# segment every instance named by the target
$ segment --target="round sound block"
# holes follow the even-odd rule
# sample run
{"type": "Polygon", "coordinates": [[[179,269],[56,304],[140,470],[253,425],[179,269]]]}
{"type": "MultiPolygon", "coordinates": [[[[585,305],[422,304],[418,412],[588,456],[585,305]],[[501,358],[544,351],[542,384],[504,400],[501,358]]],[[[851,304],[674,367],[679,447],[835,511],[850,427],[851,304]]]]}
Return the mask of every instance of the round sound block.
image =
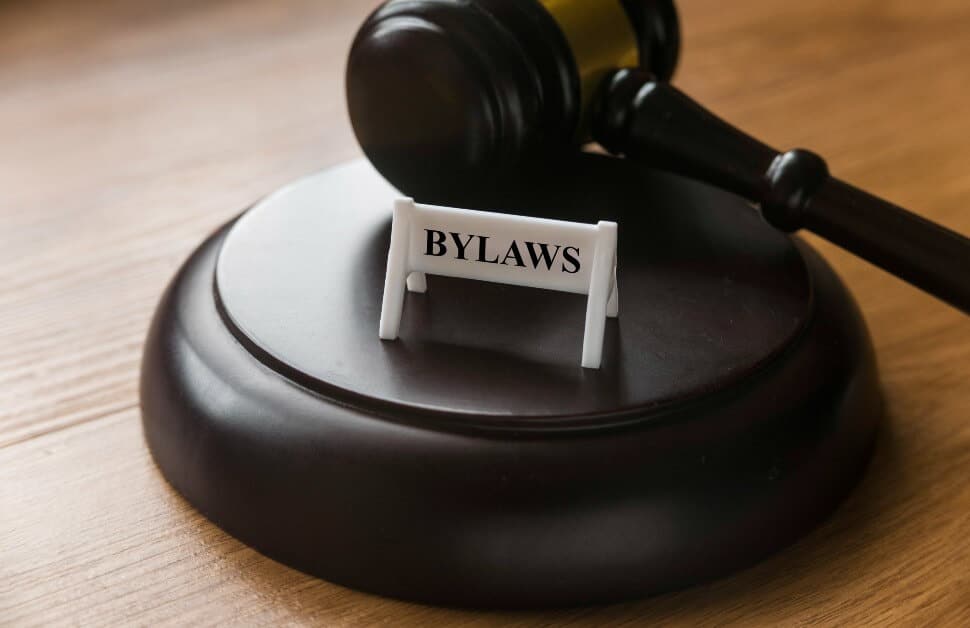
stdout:
{"type": "Polygon", "coordinates": [[[432,276],[426,294],[407,294],[399,340],[381,341],[377,336],[394,190],[362,160],[314,175],[274,193],[203,243],[179,272],[160,303],[145,349],[141,390],[145,437],[161,470],[177,490],[220,527],[276,560],[337,583],[390,596],[449,605],[520,607],[585,604],[644,595],[706,581],[757,561],[810,530],[838,504],[865,468],[882,408],[871,345],[859,313],[839,280],[811,248],[771,229],[741,200],[705,186],[591,154],[527,185],[498,190],[469,190],[460,198],[417,199],[587,222],[610,218],[619,224],[619,318],[608,320],[601,370],[580,368],[585,296],[432,276]]]}

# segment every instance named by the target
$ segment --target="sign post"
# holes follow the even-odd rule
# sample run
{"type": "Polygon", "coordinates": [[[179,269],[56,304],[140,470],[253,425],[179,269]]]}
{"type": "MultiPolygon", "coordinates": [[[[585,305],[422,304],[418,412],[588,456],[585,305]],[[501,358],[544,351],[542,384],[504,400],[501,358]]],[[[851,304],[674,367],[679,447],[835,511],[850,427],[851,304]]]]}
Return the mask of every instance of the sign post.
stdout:
{"type": "Polygon", "coordinates": [[[427,288],[426,273],[584,294],[588,295],[581,365],[585,368],[600,368],[606,317],[618,316],[618,297],[616,281],[617,224],[600,220],[596,225],[418,204],[406,197],[395,201],[379,333],[381,339],[392,340],[398,337],[406,289],[415,292],[425,292],[427,288]]]}

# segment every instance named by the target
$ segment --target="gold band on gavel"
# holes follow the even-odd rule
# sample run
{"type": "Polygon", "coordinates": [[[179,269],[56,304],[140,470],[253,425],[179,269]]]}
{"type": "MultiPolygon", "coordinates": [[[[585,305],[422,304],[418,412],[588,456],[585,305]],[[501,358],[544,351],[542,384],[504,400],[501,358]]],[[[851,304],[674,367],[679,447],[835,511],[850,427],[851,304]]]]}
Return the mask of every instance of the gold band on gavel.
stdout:
{"type": "Polygon", "coordinates": [[[581,100],[584,120],[580,127],[585,128],[585,120],[591,100],[603,79],[610,71],[620,68],[637,66],[639,62],[638,42],[634,29],[620,0],[539,0],[556,21],[566,38],[572,51],[581,82],[581,100]]]}

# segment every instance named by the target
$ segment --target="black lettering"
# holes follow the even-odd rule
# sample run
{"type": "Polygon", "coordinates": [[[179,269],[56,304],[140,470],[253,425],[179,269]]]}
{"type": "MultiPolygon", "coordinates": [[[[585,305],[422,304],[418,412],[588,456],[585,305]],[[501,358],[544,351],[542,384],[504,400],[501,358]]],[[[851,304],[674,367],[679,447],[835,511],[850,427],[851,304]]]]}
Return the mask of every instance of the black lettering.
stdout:
{"type": "Polygon", "coordinates": [[[526,245],[534,268],[537,269],[541,260],[544,263],[547,269],[550,270],[560,250],[561,245],[555,245],[555,251],[550,255],[549,251],[550,247],[547,243],[537,243],[526,241],[526,245]],[[536,250],[538,244],[538,253],[536,250]]]}
{"type": "Polygon", "coordinates": [[[441,231],[429,229],[425,229],[427,234],[426,247],[426,251],[425,255],[432,256],[442,256],[446,254],[447,250],[445,245],[446,237],[445,233],[441,231]]]}
{"type": "Polygon", "coordinates": [[[579,251],[578,247],[568,246],[563,249],[564,261],[561,268],[563,273],[574,274],[580,270],[579,251]],[[567,269],[567,263],[571,264],[571,269],[567,269]]]}
{"type": "Polygon", "coordinates": [[[515,261],[515,265],[521,267],[525,266],[517,245],[517,242],[513,240],[502,262],[500,262],[504,265],[508,265],[507,263],[510,257],[513,257],[515,261]]]}
{"type": "Polygon", "coordinates": [[[479,240],[478,255],[477,261],[485,263],[496,264],[498,263],[498,259],[497,255],[492,259],[486,259],[486,251],[488,236],[478,236],[479,240]]]}
{"type": "Polygon", "coordinates": [[[465,252],[468,245],[475,236],[470,234],[464,244],[461,240],[461,234],[453,232],[449,232],[458,249],[456,259],[467,260],[465,256],[465,252]]]}

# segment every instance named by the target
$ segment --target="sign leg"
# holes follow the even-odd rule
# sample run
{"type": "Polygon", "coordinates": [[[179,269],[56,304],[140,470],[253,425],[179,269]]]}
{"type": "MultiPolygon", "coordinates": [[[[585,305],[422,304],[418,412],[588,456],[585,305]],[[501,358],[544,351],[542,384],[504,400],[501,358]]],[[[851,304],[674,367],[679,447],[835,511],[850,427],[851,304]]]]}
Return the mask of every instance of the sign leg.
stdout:
{"type": "Polygon", "coordinates": [[[610,294],[607,306],[607,317],[614,318],[618,317],[618,285],[616,275],[616,262],[615,258],[613,263],[612,280],[610,290],[610,294]]]}
{"type": "Polygon", "coordinates": [[[403,309],[406,285],[408,276],[408,263],[411,215],[414,205],[412,199],[397,199],[394,204],[390,244],[379,328],[379,337],[384,340],[394,340],[398,336],[403,309]]]}
{"type": "Polygon", "coordinates": [[[602,361],[602,350],[611,284],[614,276],[614,265],[617,235],[616,224],[602,221],[598,224],[599,233],[591,271],[591,280],[587,306],[582,361],[583,368],[599,369],[602,361]]]}

